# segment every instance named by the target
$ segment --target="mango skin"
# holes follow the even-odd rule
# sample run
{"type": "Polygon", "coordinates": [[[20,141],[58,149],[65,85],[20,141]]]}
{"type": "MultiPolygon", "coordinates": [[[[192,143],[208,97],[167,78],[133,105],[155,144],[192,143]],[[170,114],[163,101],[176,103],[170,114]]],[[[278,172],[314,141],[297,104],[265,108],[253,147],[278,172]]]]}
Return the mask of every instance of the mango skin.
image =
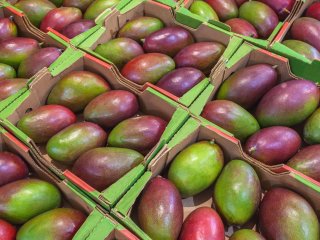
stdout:
{"type": "Polygon", "coordinates": [[[215,124],[223,128],[231,133],[238,139],[241,141],[243,141],[256,132],[260,129],[260,127],[256,119],[247,111],[239,105],[231,101],[225,100],[215,100],[207,103],[202,112],[201,116],[215,124]]]}
{"type": "Polygon", "coordinates": [[[11,66],[17,69],[20,63],[25,59],[34,53],[39,50],[39,45],[37,41],[33,39],[29,38],[17,37],[16,38],[12,38],[2,41],[0,47],[0,62],[11,66]]]}
{"type": "Polygon", "coordinates": [[[181,199],[178,191],[173,184],[169,181],[161,177],[156,177],[150,181],[144,190],[141,196],[138,206],[138,221],[141,228],[151,239],[156,240],[173,240],[178,238],[183,221],[183,208],[181,199]]]}
{"type": "Polygon", "coordinates": [[[18,34],[17,26],[16,25],[11,19],[7,18],[1,18],[0,21],[0,41],[1,41],[14,37],[16,37],[18,34]]]}
{"type": "Polygon", "coordinates": [[[246,36],[256,38],[258,38],[258,34],[256,30],[252,24],[247,21],[243,19],[237,18],[232,18],[234,19],[230,19],[224,23],[230,26],[232,32],[240,34],[246,36]]]}
{"type": "Polygon", "coordinates": [[[29,173],[28,167],[27,166],[23,160],[17,155],[9,152],[0,152],[0,173],[1,177],[0,182],[0,187],[4,185],[24,178],[28,177],[29,173]]]}
{"type": "Polygon", "coordinates": [[[17,240],[49,240],[53,239],[58,240],[71,240],[86,219],[86,216],[81,212],[75,209],[69,208],[58,208],[46,212],[39,215],[30,220],[22,226],[19,230],[17,234],[17,240]]]}
{"type": "Polygon", "coordinates": [[[310,5],[307,9],[305,16],[308,17],[313,18],[319,20],[320,20],[320,3],[318,2],[314,2],[314,3],[310,5]]]}
{"type": "Polygon", "coordinates": [[[237,5],[235,1],[233,0],[205,0],[215,11],[218,15],[220,20],[224,22],[230,19],[238,17],[238,13],[239,13],[237,5]]]}
{"type": "Polygon", "coordinates": [[[22,224],[26,222],[30,219],[42,213],[52,209],[57,208],[60,204],[61,200],[61,196],[59,191],[56,187],[49,183],[41,180],[35,179],[25,179],[23,180],[19,180],[5,185],[0,188],[0,218],[8,221],[14,224],[22,224]]]}
{"type": "Polygon", "coordinates": [[[168,179],[177,187],[182,197],[185,198],[195,195],[203,191],[209,187],[215,181],[222,169],[224,164],[224,160],[223,153],[221,149],[218,145],[208,141],[200,141],[189,146],[180,152],[174,159],[169,169],[168,175],[168,179]]]}
{"type": "Polygon", "coordinates": [[[16,231],[17,231],[15,227],[9,223],[1,219],[0,220],[0,239],[7,240],[16,240],[16,231]]]}
{"type": "Polygon", "coordinates": [[[193,37],[189,31],[181,27],[177,26],[172,26],[170,27],[166,27],[159,30],[153,33],[146,37],[143,46],[144,50],[149,53],[156,52],[165,54],[171,57],[173,57],[182,49],[190,44],[195,43],[193,37]]]}
{"type": "Polygon", "coordinates": [[[166,55],[159,53],[146,53],[148,54],[143,54],[133,59],[126,64],[121,71],[122,76],[137,84],[142,85],[148,82],[155,83],[159,80],[166,74],[171,71],[175,69],[175,63],[172,58],[166,55]]]}
{"type": "Polygon", "coordinates": [[[222,55],[225,49],[225,46],[217,42],[199,42],[190,45],[182,49],[174,58],[177,68],[186,67],[192,67],[200,70],[206,74],[210,72],[213,67],[217,62],[222,55]]]}
{"type": "Polygon", "coordinates": [[[51,2],[47,0],[21,0],[13,6],[17,8],[24,12],[30,21],[34,26],[39,27],[41,22],[50,11],[56,8],[56,6],[51,2]]]}
{"type": "Polygon", "coordinates": [[[263,95],[264,95],[273,87],[277,84],[277,73],[275,69],[270,65],[266,64],[256,64],[241,69],[237,71],[226,79],[221,85],[217,94],[217,99],[223,99],[232,101],[238,104],[244,108],[249,109],[256,105],[263,95]]]}
{"type": "Polygon", "coordinates": [[[215,21],[219,21],[219,18],[217,14],[213,8],[207,3],[203,1],[194,1],[191,5],[189,9],[190,11],[191,12],[204,18],[208,21],[211,20],[215,21]]]}
{"type": "Polygon", "coordinates": [[[296,240],[319,240],[319,224],[317,216],[312,207],[305,199],[293,191],[283,188],[274,188],[266,193],[260,205],[259,218],[259,228],[262,235],[269,240],[285,239],[296,240]]]}
{"type": "Polygon", "coordinates": [[[307,58],[311,60],[320,60],[320,52],[315,48],[309,44],[302,41],[296,40],[286,40],[282,42],[282,44],[293,50],[307,58]]]}
{"type": "Polygon", "coordinates": [[[222,221],[220,217],[216,212],[216,211],[209,207],[201,207],[196,209],[192,212],[190,214],[186,219],[183,224],[179,238],[179,240],[192,240],[190,239],[199,240],[211,239],[218,240],[224,240],[225,238],[224,226],[222,221]]]}
{"type": "Polygon", "coordinates": [[[62,5],[63,1],[64,0],[48,0],[51,2],[54,4],[55,4],[56,7],[60,7],[62,5]]]}
{"type": "Polygon", "coordinates": [[[94,0],[63,0],[63,4],[61,4],[65,7],[74,7],[80,9],[83,13],[86,10],[93,1],[94,0]]]}
{"type": "Polygon", "coordinates": [[[178,97],[182,96],[200,82],[207,77],[199,70],[194,68],[188,67],[183,67],[174,70],[170,72],[164,76],[158,81],[156,85],[161,88],[169,92],[178,97]]]}
{"type": "Polygon", "coordinates": [[[26,85],[28,81],[27,79],[23,79],[15,78],[16,79],[11,79],[1,80],[0,83],[0,100],[3,100],[16,93],[21,89],[26,86],[26,85]]]}
{"type": "Polygon", "coordinates": [[[267,5],[263,3],[256,1],[249,1],[242,4],[239,10],[239,18],[246,20],[252,24],[256,29],[260,37],[264,39],[267,39],[271,34],[277,25],[279,21],[278,17],[274,11],[267,5]]]}
{"type": "Polygon", "coordinates": [[[301,150],[288,161],[287,165],[300,172],[314,179],[319,182],[320,182],[320,144],[316,144],[316,145],[307,146],[301,150]]]}
{"type": "Polygon", "coordinates": [[[296,1],[294,0],[259,0],[259,1],[264,3],[273,9],[278,16],[281,21],[282,19],[282,21],[286,19],[290,13],[296,1]]]}
{"type": "Polygon", "coordinates": [[[108,141],[108,145],[112,147],[116,147],[127,148],[132,149],[144,153],[149,150],[157,144],[161,137],[167,125],[167,122],[159,117],[154,116],[150,115],[145,115],[127,119],[121,122],[112,129],[109,136],[108,141]]]}
{"type": "Polygon", "coordinates": [[[65,107],[58,105],[44,105],[26,114],[21,118],[17,124],[18,128],[27,135],[36,143],[46,143],[49,139],[60,131],[72,124],[76,122],[76,115],[72,111],[65,107]]]}
{"type": "Polygon", "coordinates": [[[250,239],[251,240],[266,240],[263,236],[256,232],[252,230],[248,229],[242,229],[237,231],[228,239],[231,240],[246,240],[250,239]]]}
{"type": "Polygon", "coordinates": [[[0,80],[9,79],[15,78],[16,76],[16,72],[14,68],[9,65],[1,63],[0,64],[0,80]]]}
{"type": "Polygon", "coordinates": [[[300,123],[309,117],[316,109],[319,103],[319,99],[320,93],[315,83],[305,80],[291,80],[282,83],[274,87],[263,96],[257,107],[255,115],[257,119],[261,126],[265,127],[278,125],[283,126],[292,126],[300,123]]]}
{"type": "Polygon", "coordinates": [[[107,9],[116,6],[119,2],[119,0],[95,0],[90,4],[85,13],[84,16],[85,19],[89,19],[93,20],[97,17],[103,12],[107,9]]]}
{"type": "Polygon", "coordinates": [[[129,38],[115,38],[97,46],[97,47],[94,51],[100,55],[113,63],[118,69],[122,69],[124,65],[130,61],[131,60],[140,55],[144,54],[143,48],[135,41],[129,38]]]}
{"type": "Polygon", "coordinates": [[[61,32],[61,34],[62,34],[68,38],[71,39],[79,35],[80,34],[85,32],[90,29],[96,25],[94,21],[93,20],[89,20],[83,19],[78,21],[77,21],[70,24],[64,28],[61,32]]]}
{"type": "Polygon", "coordinates": [[[261,197],[261,187],[259,177],[251,166],[247,163],[241,160],[232,160],[225,166],[217,180],[214,189],[213,197],[215,205],[218,211],[226,221],[228,224],[235,225],[244,225],[254,215],[259,205],[261,197]]]}
{"type": "Polygon", "coordinates": [[[30,78],[36,74],[39,71],[46,67],[48,68],[61,54],[62,53],[60,49],[53,47],[46,47],[48,48],[43,48],[28,57],[20,63],[18,70],[18,77],[23,78],[30,78]]]}
{"type": "Polygon", "coordinates": [[[136,41],[140,41],[148,36],[154,32],[159,30],[163,28],[164,27],[164,23],[159,19],[153,17],[143,16],[132,20],[128,22],[120,29],[118,33],[118,37],[123,37],[130,38],[136,41]]]}
{"type": "Polygon", "coordinates": [[[318,108],[310,117],[307,121],[304,126],[303,135],[305,141],[309,144],[316,144],[320,143],[320,128],[319,124],[320,118],[320,108],[318,108]]]}
{"type": "Polygon", "coordinates": [[[129,118],[134,116],[139,110],[139,105],[137,97],[132,93],[128,91],[122,90],[114,90],[107,92],[100,95],[91,101],[86,107],[84,111],[84,117],[86,121],[94,122],[95,123],[106,129],[111,128],[115,126],[122,121],[129,118]]]}
{"type": "Polygon", "coordinates": [[[45,16],[41,23],[40,28],[43,32],[48,32],[49,27],[59,32],[63,30],[66,26],[82,19],[82,13],[79,8],[69,7],[62,7],[51,10],[46,16],[45,16]]]}
{"type": "Polygon", "coordinates": [[[123,148],[105,147],[103,148],[96,148],[82,154],[76,161],[72,169],[72,172],[98,191],[102,191],[114,183],[132,169],[142,162],[145,158],[139,152],[129,149],[123,148]]]}
{"type": "Polygon", "coordinates": [[[46,149],[49,156],[56,161],[58,161],[65,164],[69,164],[73,162],[80,156],[85,152],[95,148],[104,146],[107,140],[107,133],[101,128],[97,125],[93,123],[87,122],[79,122],[69,126],[56,134],[47,142],[46,149]]]}
{"type": "Polygon", "coordinates": [[[101,94],[110,90],[110,85],[100,76],[94,73],[86,71],[73,71],[61,78],[59,82],[54,86],[49,95],[47,100],[47,104],[54,104],[61,105],[67,107],[74,112],[78,112],[83,110],[90,101],[101,94]]]}

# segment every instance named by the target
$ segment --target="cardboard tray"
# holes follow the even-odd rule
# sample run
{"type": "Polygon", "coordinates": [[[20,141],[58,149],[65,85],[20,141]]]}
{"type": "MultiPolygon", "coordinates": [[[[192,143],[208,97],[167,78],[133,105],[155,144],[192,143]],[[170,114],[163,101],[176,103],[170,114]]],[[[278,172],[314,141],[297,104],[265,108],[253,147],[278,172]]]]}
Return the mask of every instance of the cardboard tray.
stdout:
{"type": "MultiPolygon", "coordinates": [[[[273,187],[283,187],[288,188],[300,194],[309,201],[316,211],[319,216],[320,212],[320,194],[312,188],[307,185],[297,176],[293,173],[280,174],[276,174],[271,171],[248,159],[243,154],[237,143],[226,137],[217,129],[211,126],[207,126],[201,123],[196,119],[190,118],[184,126],[175,136],[159,153],[152,161],[149,166],[147,171],[127,193],[119,202],[112,211],[112,215],[125,225],[142,239],[151,239],[141,230],[137,224],[135,208],[135,204],[146,184],[154,177],[160,174],[165,174],[166,170],[170,163],[179,152],[188,146],[196,142],[203,140],[215,141],[223,150],[225,159],[225,163],[233,159],[241,159],[249,163],[255,170],[259,177],[263,190],[267,190],[273,187]]],[[[183,199],[184,220],[194,209],[205,206],[212,207],[212,196],[213,188],[212,187],[195,196],[183,199]]],[[[226,239],[229,239],[233,232],[239,229],[239,227],[230,227],[225,229],[226,239]]],[[[254,218],[242,227],[247,228],[255,229],[255,224],[254,218]]]]}
{"type": "Polygon", "coordinates": [[[120,28],[128,21],[143,15],[156,17],[160,19],[168,26],[180,26],[191,32],[197,41],[216,41],[224,44],[227,48],[221,58],[221,60],[229,58],[242,42],[240,38],[230,36],[226,32],[208,24],[200,22],[189,16],[179,19],[174,17],[173,9],[158,2],[149,0],[147,1],[136,0],[132,1],[127,0],[123,0],[119,3],[129,2],[120,11],[115,9],[106,17],[104,26],[97,31],[90,37],[80,44],[79,48],[88,53],[106,62],[112,66],[119,77],[125,82],[133,88],[140,90],[146,87],[151,87],[164,94],[175,101],[187,107],[191,104],[194,100],[204,89],[209,83],[208,79],[205,79],[190,90],[180,98],[150,83],[140,85],[132,82],[122,76],[118,68],[109,61],[93,51],[99,45],[115,37],[120,28]]]}
{"type": "Polygon", "coordinates": [[[120,81],[112,71],[111,66],[89,55],[78,51],[72,58],[62,64],[53,71],[46,71],[40,76],[30,83],[28,90],[2,112],[2,118],[1,123],[7,130],[11,132],[24,143],[38,153],[38,158],[44,168],[49,169],[62,179],[66,178],[85,192],[89,196],[99,203],[105,208],[109,210],[144,172],[147,164],[154,156],[173,136],[185,122],[189,116],[187,111],[179,107],[179,105],[161,94],[150,88],[139,91],[132,89],[120,81]],[[130,171],[118,181],[103,191],[99,192],[87,184],[66,168],[66,166],[53,161],[46,153],[44,145],[38,146],[29,138],[15,126],[18,121],[26,112],[45,104],[48,95],[55,84],[64,76],[68,73],[75,70],[85,70],[97,73],[106,79],[110,84],[112,89],[121,89],[131,91],[137,95],[140,107],[140,114],[147,114],[159,116],[168,121],[166,129],[157,145],[146,155],[143,163],[134,168],[130,171]]]}

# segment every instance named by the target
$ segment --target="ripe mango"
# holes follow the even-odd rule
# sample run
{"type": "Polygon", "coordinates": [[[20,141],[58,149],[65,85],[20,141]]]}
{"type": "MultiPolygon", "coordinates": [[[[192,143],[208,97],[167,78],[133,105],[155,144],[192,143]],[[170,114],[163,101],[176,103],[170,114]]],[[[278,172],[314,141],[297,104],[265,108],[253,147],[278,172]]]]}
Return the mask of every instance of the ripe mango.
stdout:
{"type": "Polygon", "coordinates": [[[296,1],[294,0],[259,0],[259,1],[264,3],[273,9],[278,16],[281,21],[282,19],[282,21],[286,19],[292,10],[293,7],[296,1]]]}
{"type": "Polygon", "coordinates": [[[169,181],[161,177],[157,177],[152,179],[146,187],[143,192],[138,205],[138,219],[139,225],[144,232],[148,234],[151,239],[156,240],[173,240],[178,238],[183,221],[183,208],[181,199],[178,191],[173,184],[169,181]]]}
{"type": "Polygon", "coordinates": [[[15,23],[9,18],[1,18],[0,21],[0,41],[1,41],[14,37],[16,37],[18,33],[17,27],[15,23]]]}
{"type": "Polygon", "coordinates": [[[307,10],[305,14],[306,17],[314,18],[315,19],[320,20],[320,3],[318,2],[314,2],[314,3],[310,5],[307,9],[307,10]]]}
{"type": "Polygon", "coordinates": [[[307,121],[304,126],[303,136],[305,141],[309,144],[316,144],[320,143],[320,123],[319,125],[320,119],[320,108],[318,108],[310,117],[307,121]]]}
{"type": "Polygon", "coordinates": [[[163,22],[159,19],[152,17],[147,16],[143,16],[132,20],[128,22],[120,29],[118,33],[118,37],[123,37],[130,38],[136,41],[140,41],[150,35],[150,34],[163,28],[164,26],[163,22]]]}
{"type": "Polygon", "coordinates": [[[1,80],[0,83],[0,100],[3,100],[16,93],[21,89],[26,86],[26,85],[28,81],[27,79],[23,79],[15,78],[16,79],[11,79],[1,80]]]}
{"type": "Polygon", "coordinates": [[[317,216],[311,205],[300,195],[290,190],[283,188],[274,188],[266,193],[260,206],[259,217],[259,228],[262,235],[269,240],[287,239],[294,240],[319,240],[319,224],[317,216]]]}
{"type": "Polygon", "coordinates": [[[0,218],[8,221],[14,224],[22,224],[26,222],[30,219],[42,213],[52,209],[56,208],[60,205],[61,197],[59,190],[56,187],[49,183],[41,180],[35,179],[26,179],[13,182],[0,187],[0,218]]]}
{"type": "Polygon", "coordinates": [[[256,119],[246,110],[237,104],[231,101],[225,100],[216,100],[207,103],[201,115],[201,116],[228,131],[241,141],[243,141],[250,136],[256,132],[260,129],[260,127],[256,119]]]}
{"type": "Polygon", "coordinates": [[[128,91],[122,90],[112,90],[102,94],[97,97],[90,102],[86,107],[84,111],[84,117],[86,121],[94,122],[95,123],[106,129],[111,128],[115,126],[122,121],[129,118],[134,116],[139,110],[139,105],[137,97],[132,93],[128,91]]]}
{"type": "Polygon", "coordinates": [[[61,4],[65,7],[74,7],[80,9],[83,13],[86,10],[93,1],[94,0],[63,0],[63,4],[61,4]]]}
{"type": "Polygon", "coordinates": [[[197,0],[192,3],[189,9],[190,11],[191,12],[204,18],[208,21],[210,20],[219,21],[219,18],[217,14],[213,8],[207,3],[205,1],[201,1],[197,0]]]}
{"type": "Polygon", "coordinates": [[[107,9],[111,8],[115,6],[119,3],[120,0],[95,0],[90,4],[85,13],[84,16],[85,19],[89,19],[93,20],[97,17],[107,9]]]}
{"type": "Polygon", "coordinates": [[[259,205],[261,197],[261,188],[260,181],[254,169],[247,163],[241,160],[232,160],[225,166],[217,180],[214,189],[213,197],[215,205],[219,213],[221,214],[228,224],[235,225],[242,225],[249,221],[255,213],[259,205]]]}
{"type": "Polygon", "coordinates": [[[100,76],[94,73],[86,71],[73,71],[61,78],[59,82],[54,86],[49,95],[47,101],[48,104],[54,104],[61,105],[67,107],[74,112],[78,112],[83,110],[90,101],[99,95],[110,90],[109,84],[100,76]]]}
{"type": "Polygon", "coordinates": [[[226,21],[232,18],[234,18],[238,17],[238,8],[236,2],[233,0],[205,0],[215,11],[218,15],[220,20],[222,21],[226,21]]]}
{"type": "Polygon", "coordinates": [[[16,72],[14,68],[9,65],[1,63],[0,64],[0,80],[9,79],[15,78],[16,76],[16,72]]]}
{"type": "Polygon", "coordinates": [[[248,229],[242,229],[237,231],[228,239],[231,240],[262,240],[266,240],[263,236],[256,232],[252,230],[248,229]]]}
{"type": "Polygon", "coordinates": [[[16,240],[16,231],[17,231],[15,227],[6,221],[0,219],[0,239],[7,240],[16,240]]]}
{"type": "Polygon", "coordinates": [[[88,30],[96,25],[94,21],[92,20],[81,19],[81,20],[74,22],[65,27],[61,32],[61,34],[62,34],[68,38],[71,39],[88,30]]]}
{"type": "Polygon", "coordinates": [[[282,44],[293,50],[307,58],[311,60],[320,60],[320,52],[315,48],[309,44],[302,41],[296,40],[286,40],[282,42],[282,44]]]}
{"type": "Polygon", "coordinates": [[[258,38],[258,34],[256,30],[252,24],[247,21],[243,19],[237,18],[232,18],[234,19],[230,19],[224,23],[230,26],[232,32],[240,34],[246,36],[256,38],[258,38]]]}
{"type": "Polygon", "coordinates": [[[18,128],[27,135],[36,143],[46,143],[49,139],[60,131],[72,124],[76,122],[76,115],[72,111],[67,108],[63,106],[57,105],[44,105],[26,114],[21,118],[17,124],[18,128]]]}
{"type": "Polygon", "coordinates": [[[221,171],[223,167],[224,161],[223,153],[220,147],[212,142],[206,141],[200,141],[189,146],[180,152],[174,159],[169,169],[168,175],[168,179],[177,187],[182,197],[185,198],[195,195],[203,191],[213,184],[216,179],[221,171]]]}
{"type": "Polygon", "coordinates": [[[53,159],[60,162],[65,164],[69,164],[76,160],[79,156],[88,151],[94,148],[101,147],[105,145],[107,140],[107,133],[101,128],[97,125],[93,123],[87,122],[80,122],[71,125],[59,132],[55,135],[47,142],[46,149],[49,156],[53,159]]]}
{"type": "Polygon", "coordinates": [[[48,0],[51,2],[54,4],[55,4],[56,7],[60,7],[62,5],[63,1],[64,0],[48,0]]]}
{"type": "Polygon", "coordinates": [[[319,103],[319,99],[320,93],[315,83],[305,80],[291,80],[282,83],[274,87],[269,91],[265,94],[259,103],[256,110],[256,117],[261,126],[265,127],[278,125],[285,126],[292,126],[300,123],[306,119],[314,112],[317,107],[319,103]]]}
{"type": "Polygon", "coordinates": [[[129,149],[123,148],[105,147],[103,148],[96,148],[82,154],[76,161],[72,169],[72,172],[98,191],[102,191],[114,183],[128,172],[135,167],[145,159],[139,152],[129,149]]]}

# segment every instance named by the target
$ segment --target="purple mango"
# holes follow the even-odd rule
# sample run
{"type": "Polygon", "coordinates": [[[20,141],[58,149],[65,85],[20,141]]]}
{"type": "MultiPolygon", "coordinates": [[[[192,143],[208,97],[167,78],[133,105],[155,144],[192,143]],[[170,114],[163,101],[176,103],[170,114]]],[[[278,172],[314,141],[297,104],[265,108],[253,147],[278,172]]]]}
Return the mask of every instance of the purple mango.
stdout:
{"type": "Polygon", "coordinates": [[[3,100],[16,93],[21,89],[26,86],[26,85],[28,81],[27,79],[14,78],[16,79],[11,79],[1,80],[0,83],[0,100],[3,100]]]}
{"type": "Polygon", "coordinates": [[[257,0],[264,3],[270,7],[276,12],[279,17],[279,19],[283,21],[284,20],[286,19],[292,10],[293,7],[296,1],[297,0],[257,0]]]}
{"type": "Polygon", "coordinates": [[[14,68],[6,64],[0,63],[0,80],[2,80],[14,78],[16,77],[16,72],[14,68]]]}
{"type": "Polygon", "coordinates": [[[235,1],[233,0],[205,0],[215,11],[218,15],[220,20],[222,21],[226,21],[229,19],[235,18],[238,17],[238,7],[235,1]]]}
{"type": "Polygon", "coordinates": [[[18,33],[17,27],[16,25],[11,19],[7,18],[1,18],[0,21],[0,41],[1,41],[14,37],[16,37],[18,33]]]}
{"type": "Polygon", "coordinates": [[[89,20],[83,19],[72,23],[68,25],[64,28],[63,29],[61,33],[68,38],[71,39],[86,31],[95,26],[95,22],[93,20],[89,20]]]}
{"type": "Polygon", "coordinates": [[[240,34],[246,36],[256,38],[258,38],[258,34],[256,30],[252,24],[247,21],[243,19],[238,18],[234,18],[227,21],[224,23],[230,26],[232,32],[240,34]]]}

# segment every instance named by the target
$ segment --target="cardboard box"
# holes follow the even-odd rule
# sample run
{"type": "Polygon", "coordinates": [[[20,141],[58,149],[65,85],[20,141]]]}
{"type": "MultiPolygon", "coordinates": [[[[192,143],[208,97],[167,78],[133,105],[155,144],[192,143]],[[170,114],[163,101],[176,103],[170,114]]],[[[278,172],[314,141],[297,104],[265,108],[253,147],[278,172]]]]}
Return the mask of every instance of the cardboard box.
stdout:
{"type": "MultiPolygon", "coordinates": [[[[224,153],[225,163],[234,159],[241,159],[248,162],[255,170],[259,177],[263,190],[267,190],[273,187],[284,187],[292,190],[300,194],[311,203],[319,216],[320,212],[320,194],[314,189],[305,184],[302,180],[293,173],[280,174],[276,174],[269,170],[246,158],[243,154],[237,143],[231,139],[221,134],[220,130],[210,126],[206,126],[194,118],[190,118],[175,136],[159,153],[151,162],[147,171],[136,183],[119,202],[111,212],[114,216],[142,239],[151,239],[141,229],[137,224],[135,208],[137,199],[148,182],[154,177],[165,172],[170,163],[179,152],[188,146],[196,142],[203,140],[213,141],[221,147],[224,153]]],[[[183,203],[184,219],[195,209],[203,206],[212,207],[213,202],[212,200],[213,186],[193,197],[183,199],[183,203]]],[[[239,229],[239,227],[229,227],[225,229],[226,239],[229,239],[233,232],[239,229]]],[[[250,221],[242,227],[247,228],[255,229],[256,225],[255,221],[250,221]]]]}
{"type": "Polygon", "coordinates": [[[51,73],[47,71],[30,83],[29,89],[14,102],[2,112],[2,119],[1,124],[28,146],[37,152],[39,160],[43,167],[51,170],[61,178],[67,178],[74,184],[83,190],[88,195],[107,209],[110,209],[143,173],[148,163],[154,156],[173,136],[184,123],[189,116],[187,111],[179,107],[179,105],[163,95],[150,88],[140,91],[133,89],[121,82],[112,71],[111,66],[89,55],[78,51],[73,57],[56,68],[51,73]],[[168,124],[159,142],[145,157],[144,162],[130,171],[117,182],[113,184],[104,191],[99,192],[74,175],[66,166],[53,161],[46,153],[44,145],[37,146],[32,140],[17,128],[15,126],[18,121],[26,112],[45,104],[48,95],[55,84],[66,74],[76,70],[85,70],[94,72],[105,78],[111,86],[112,89],[121,89],[131,91],[137,95],[140,107],[140,114],[156,115],[168,121],[168,124]]]}
{"type": "Polygon", "coordinates": [[[164,22],[166,26],[180,26],[191,32],[197,41],[216,41],[224,44],[227,48],[221,58],[221,60],[229,58],[242,42],[240,38],[230,36],[224,31],[220,30],[214,26],[210,26],[206,23],[199,22],[195,19],[189,16],[185,16],[185,18],[175,18],[173,11],[170,7],[151,0],[145,1],[137,0],[133,1],[123,0],[120,3],[130,2],[119,10],[115,9],[106,17],[104,26],[97,31],[90,37],[80,44],[79,48],[92,55],[104,61],[113,66],[114,70],[124,82],[125,82],[133,88],[140,90],[147,87],[151,87],[164,94],[175,101],[187,107],[191,104],[194,100],[204,89],[209,83],[209,79],[205,79],[198,84],[181,97],[180,98],[150,83],[142,85],[137,84],[123,77],[115,65],[95,52],[93,51],[98,45],[106,42],[111,39],[115,38],[118,31],[128,21],[144,15],[158,18],[164,22]]]}

